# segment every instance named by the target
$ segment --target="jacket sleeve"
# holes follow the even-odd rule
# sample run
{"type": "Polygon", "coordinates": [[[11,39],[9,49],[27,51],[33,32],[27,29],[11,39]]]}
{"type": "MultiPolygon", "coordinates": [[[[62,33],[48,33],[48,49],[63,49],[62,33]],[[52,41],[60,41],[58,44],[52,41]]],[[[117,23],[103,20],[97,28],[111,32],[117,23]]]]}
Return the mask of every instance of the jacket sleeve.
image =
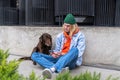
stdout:
{"type": "Polygon", "coordinates": [[[55,50],[53,51],[61,51],[62,43],[62,33],[61,33],[57,35],[55,45],[55,50]]]}
{"type": "Polygon", "coordinates": [[[77,46],[79,53],[78,57],[81,57],[83,54],[85,50],[85,37],[83,33],[82,32],[78,39],[77,46]]]}
{"type": "Polygon", "coordinates": [[[84,34],[81,33],[78,39],[77,44],[76,46],[79,52],[77,62],[76,60],[76,65],[79,66],[82,64],[82,56],[85,50],[85,38],[84,34]]]}

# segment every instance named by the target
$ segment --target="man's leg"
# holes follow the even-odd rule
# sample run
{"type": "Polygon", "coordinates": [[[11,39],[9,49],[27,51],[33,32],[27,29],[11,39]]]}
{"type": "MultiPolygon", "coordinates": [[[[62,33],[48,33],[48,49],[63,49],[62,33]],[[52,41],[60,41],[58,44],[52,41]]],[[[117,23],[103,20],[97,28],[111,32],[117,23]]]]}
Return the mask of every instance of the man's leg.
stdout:
{"type": "Polygon", "coordinates": [[[74,67],[75,65],[75,63],[77,59],[78,55],[78,49],[76,48],[71,48],[71,50],[66,54],[60,57],[59,59],[54,66],[56,68],[57,72],[60,72],[62,69],[63,68],[67,66],[67,65],[71,65],[71,63],[74,67]],[[74,61],[74,65],[73,63],[74,61]]]}
{"type": "Polygon", "coordinates": [[[76,68],[76,64],[77,58],[73,59],[75,60],[71,60],[73,61],[71,62],[67,65],[69,68],[71,70],[75,68],[76,68]]]}
{"type": "Polygon", "coordinates": [[[31,55],[31,59],[36,62],[40,65],[45,68],[51,68],[58,59],[59,58],[53,58],[52,56],[43,54],[38,52],[35,52],[31,55]]]}

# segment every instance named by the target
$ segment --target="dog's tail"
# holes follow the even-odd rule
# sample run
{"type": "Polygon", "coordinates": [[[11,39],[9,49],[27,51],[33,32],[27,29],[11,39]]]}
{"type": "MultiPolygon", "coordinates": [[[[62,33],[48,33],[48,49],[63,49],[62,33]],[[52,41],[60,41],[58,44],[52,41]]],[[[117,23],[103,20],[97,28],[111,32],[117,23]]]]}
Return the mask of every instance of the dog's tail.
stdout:
{"type": "Polygon", "coordinates": [[[20,57],[22,58],[17,59],[21,61],[22,60],[32,60],[31,57],[20,57]]]}
{"type": "Polygon", "coordinates": [[[33,61],[33,64],[36,65],[37,63],[32,60],[31,57],[22,57],[18,59],[20,61],[25,60],[29,60],[33,61]]]}

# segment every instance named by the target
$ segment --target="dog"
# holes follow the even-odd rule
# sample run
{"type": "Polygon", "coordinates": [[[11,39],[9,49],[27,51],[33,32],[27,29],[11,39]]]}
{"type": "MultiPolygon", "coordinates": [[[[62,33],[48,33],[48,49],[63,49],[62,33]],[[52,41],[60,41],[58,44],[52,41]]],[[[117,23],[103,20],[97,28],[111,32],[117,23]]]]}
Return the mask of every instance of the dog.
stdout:
{"type": "Polygon", "coordinates": [[[32,60],[34,65],[36,65],[36,61],[35,63],[31,58],[31,57],[34,51],[35,52],[39,52],[43,54],[49,55],[50,54],[49,50],[51,50],[52,46],[52,36],[51,35],[47,33],[44,33],[40,36],[39,41],[36,47],[34,47],[30,57],[23,57],[18,60],[32,60]]]}

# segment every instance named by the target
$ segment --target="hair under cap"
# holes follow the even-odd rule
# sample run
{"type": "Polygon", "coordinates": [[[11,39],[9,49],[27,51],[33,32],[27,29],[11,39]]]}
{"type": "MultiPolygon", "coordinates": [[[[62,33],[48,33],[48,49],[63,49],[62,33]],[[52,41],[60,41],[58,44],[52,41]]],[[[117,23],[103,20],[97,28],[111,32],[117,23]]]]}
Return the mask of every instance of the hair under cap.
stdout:
{"type": "Polygon", "coordinates": [[[64,20],[64,23],[67,23],[72,25],[76,23],[76,21],[73,15],[71,14],[67,14],[67,15],[64,20]]]}

